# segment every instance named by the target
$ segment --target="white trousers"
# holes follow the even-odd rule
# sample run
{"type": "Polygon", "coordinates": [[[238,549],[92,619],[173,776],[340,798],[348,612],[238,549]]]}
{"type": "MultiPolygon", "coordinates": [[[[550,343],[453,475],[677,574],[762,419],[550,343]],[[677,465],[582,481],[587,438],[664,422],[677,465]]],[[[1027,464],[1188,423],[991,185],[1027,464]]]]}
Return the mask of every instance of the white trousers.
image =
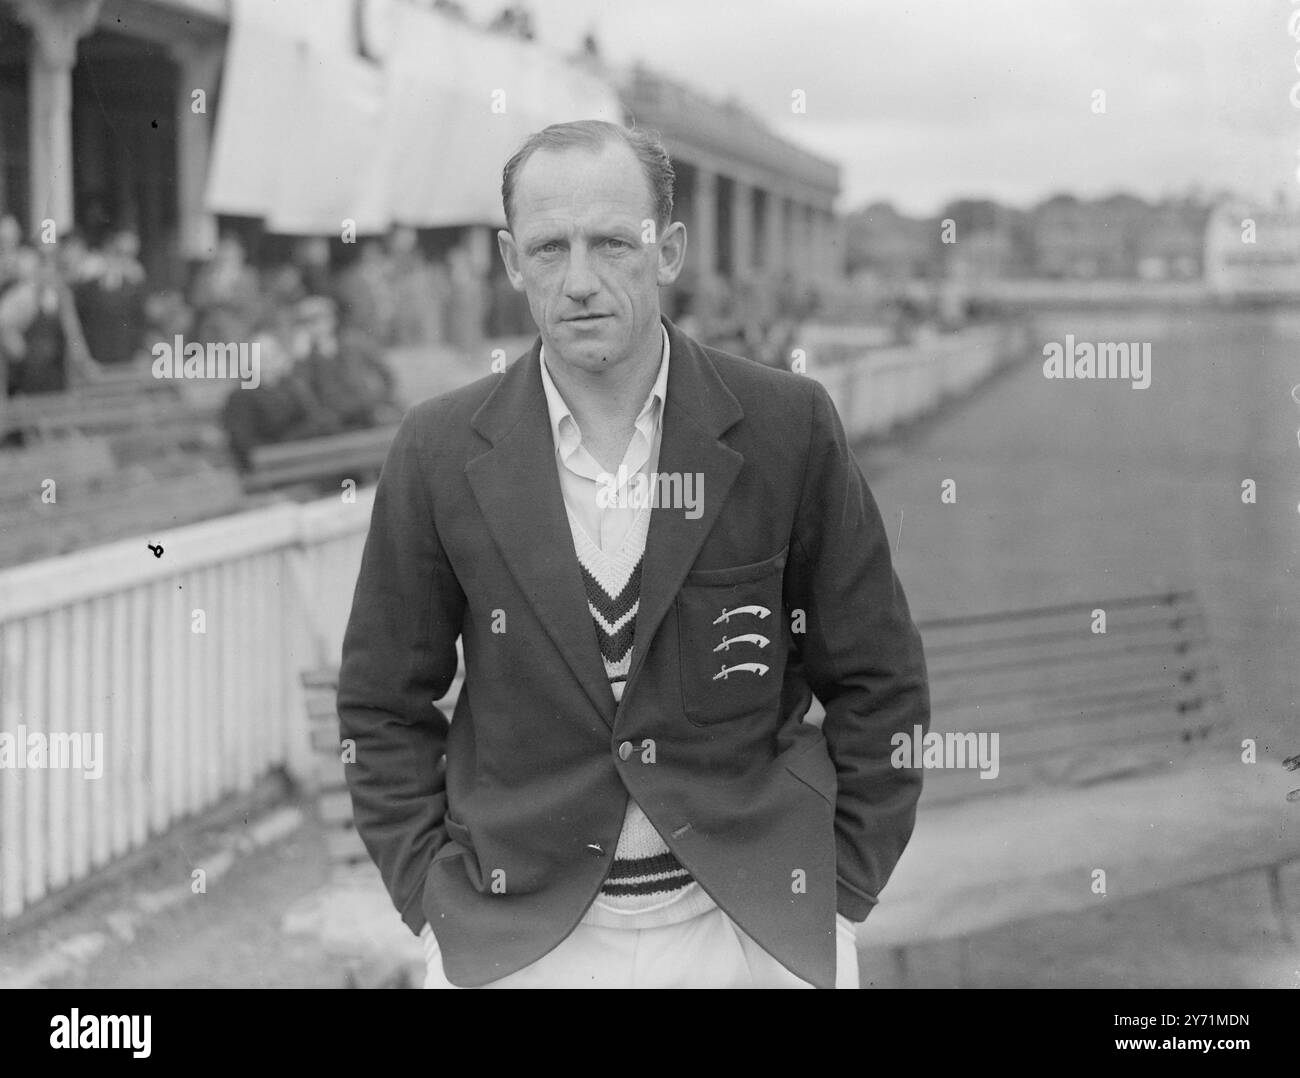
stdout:
{"type": "MultiPolygon", "coordinates": [[[[582,923],[553,950],[525,968],[483,986],[490,988],[808,988],[812,986],[786,969],[735,924],[722,910],[716,908],[681,923],[646,929],[609,928],[582,923]]],[[[859,988],[856,941],[852,924],[844,917],[836,915],[837,988],[859,988]]],[[[420,935],[425,947],[426,969],[425,988],[457,988],[445,977],[439,946],[429,925],[420,935]]]]}

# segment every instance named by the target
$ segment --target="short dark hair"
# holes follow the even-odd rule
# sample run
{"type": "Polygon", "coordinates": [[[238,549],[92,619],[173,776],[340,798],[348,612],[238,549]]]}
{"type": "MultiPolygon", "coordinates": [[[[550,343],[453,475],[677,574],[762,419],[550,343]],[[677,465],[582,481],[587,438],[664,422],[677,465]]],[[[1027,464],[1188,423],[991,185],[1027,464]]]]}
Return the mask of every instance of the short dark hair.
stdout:
{"type": "Polygon", "coordinates": [[[651,192],[656,222],[660,229],[665,228],[672,218],[675,175],[671,160],[657,131],[644,128],[627,128],[606,121],[583,120],[551,125],[529,136],[507,162],[503,169],[502,198],[508,229],[513,225],[513,195],[519,172],[532,154],[540,150],[558,151],[575,148],[597,151],[610,142],[620,141],[631,149],[642,167],[651,192]]]}

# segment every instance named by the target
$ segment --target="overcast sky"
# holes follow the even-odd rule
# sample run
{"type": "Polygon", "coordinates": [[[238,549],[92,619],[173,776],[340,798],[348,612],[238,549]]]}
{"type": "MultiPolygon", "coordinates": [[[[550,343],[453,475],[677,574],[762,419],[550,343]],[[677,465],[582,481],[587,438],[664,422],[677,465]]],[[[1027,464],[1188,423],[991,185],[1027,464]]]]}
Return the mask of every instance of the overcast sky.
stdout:
{"type": "MultiPolygon", "coordinates": [[[[1300,47],[1287,30],[1292,4],[1278,0],[838,0],[532,0],[540,40],[568,51],[593,27],[607,57],[618,63],[639,59],[714,96],[735,96],[782,133],[842,165],[842,210],[883,198],[912,213],[932,213],[950,197],[987,196],[1022,206],[1062,189],[1089,196],[1125,188],[1150,197],[1186,190],[1192,182],[1212,191],[1223,186],[1261,197],[1300,192],[1300,112],[1288,100],[1300,47]],[[791,115],[793,89],[807,93],[807,114],[791,115]],[[1095,89],[1105,91],[1105,114],[1091,111],[1095,89]]],[[[505,0],[463,0],[477,20],[497,12],[505,0]]]]}

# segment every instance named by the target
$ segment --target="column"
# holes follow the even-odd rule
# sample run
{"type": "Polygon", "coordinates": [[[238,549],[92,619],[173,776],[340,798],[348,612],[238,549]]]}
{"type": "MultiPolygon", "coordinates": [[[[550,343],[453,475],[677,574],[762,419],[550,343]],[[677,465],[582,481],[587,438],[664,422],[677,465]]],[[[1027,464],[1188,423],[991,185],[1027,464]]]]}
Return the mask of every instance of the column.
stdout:
{"type": "Polygon", "coordinates": [[[816,242],[815,223],[815,210],[811,205],[803,204],[800,209],[800,222],[803,241],[804,281],[809,284],[813,284],[819,273],[818,261],[820,253],[816,242]]]}
{"type": "Polygon", "coordinates": [[[765,200],[766,218],[764,241],[766,245],[766,253],[764,261],[765,271],[769,278],[774,281],[779,280],[788,260],[784,200],[779,192],[768,189],[765,200]]]}
{"type": "Polygon", "coordinates": [[[826,237],[824,228],[822,211],[811,205],[808,209],[809,265],[809,278],[816,283],[822,281],[826,275],[826,237]]]}
{"type": "Polygon", "coordinates": [[[717,263],[716,253],[717,233],[716,206],[716,175],[702,166],[697,166],[695,170],[695,181],[692,201],[695,213],[694,226],[689,233],[689,243],[696,250],[695,265],[701,284],[715,276],[717,263]]]}
{"type": "Polygon", "coordinates": [[[732,267],[733,276],[736,280],[753,276],[755,271],[753,224],[753,188],[739,180],[734,180],[731,215],[732,267]]]}
{"type": "Polygon", "coordinates": [[[77,42],[94,27],[102,0],[17,0],[15,15],[32,30],[29,66],[30,229],[39,233],[42,221],[52,218],[60,236],[74,224],[72,124],[72,70],[76,61],[77,42]]]}
{"type": "Polygon", "coordinates": [[[833,255],[830,249],[831,238],[824,210],[814,206],[810,208],[810,219],[809,223],[811,252],[811,277],[818,282],[826,281],[831,275],[831,263],[833,255]]]}
{"type": "Polygon", "coordinates": [[[804,229],[805,221],[801,205],[792,198],[787,206],[788,264],[791,272],[802,287],[806,274],[806,246],[804,242],[804,229]]]}
{"type": "Polygon", "coordinates": [[[832,210],[826,210],[822,214],[826,254],[826,275],[832,282],[843,279],[845,251],[840,221],[832,210]]]}
{"type": "Polygon", "coordinates": [[[171,44],[170,52],[179,69],[177,87],[177,194],[179,219],[178,240],[181,257],[188,260],[204,259],[210,256],[217,243],[216,217],[208,211],[205,199],[206,185],[209,173],[212,135],[212,118],[217,84],[222,66],[223,50],[219,42],[182,40],[171,44]],[[204,90],[204,112],[194,112],[194,90],[204,90]]]}

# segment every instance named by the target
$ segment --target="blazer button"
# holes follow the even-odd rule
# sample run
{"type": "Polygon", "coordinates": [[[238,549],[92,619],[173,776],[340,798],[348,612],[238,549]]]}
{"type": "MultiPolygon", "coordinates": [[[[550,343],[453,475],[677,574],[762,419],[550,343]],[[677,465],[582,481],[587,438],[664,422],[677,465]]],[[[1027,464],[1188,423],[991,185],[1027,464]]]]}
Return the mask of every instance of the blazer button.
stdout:
{"type": "Polygon", "coordinates": [[[633,744],[629,741],[625,741],[618,746],[618,755],[620,759],[625,761],[629,759],[633,751],[633,744]]]}

